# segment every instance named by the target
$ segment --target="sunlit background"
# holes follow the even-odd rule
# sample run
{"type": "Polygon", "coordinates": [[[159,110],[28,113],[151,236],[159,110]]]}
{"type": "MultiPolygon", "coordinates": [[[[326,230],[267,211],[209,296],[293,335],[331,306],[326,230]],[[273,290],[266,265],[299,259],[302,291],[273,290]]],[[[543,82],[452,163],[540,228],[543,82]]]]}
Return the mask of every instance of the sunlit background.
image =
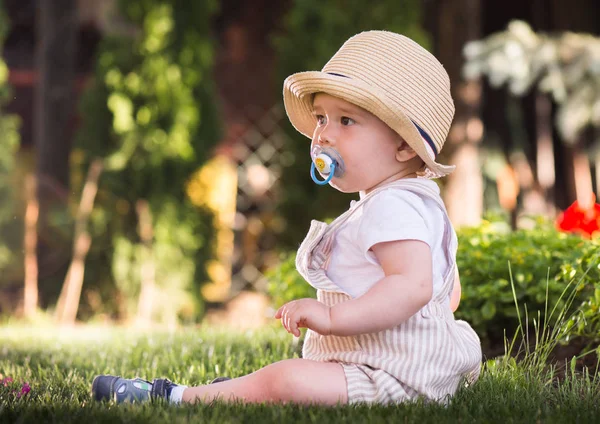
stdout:
{"type": "MultiPolygon", "coordinates": [[[[313,219],[335,218],[356,197],[312,184],[309,174],[308,140],[297,134],[286,119],[281,96],[283,78],[294,72],[320,69],[347,37],[366,29],[385,29],[409,35],[436,55],[450,75],[457,113],[440,161],[458,166],[455,173],[439,182],[452,221],[460,232],[459,262],[465,292],[459,315],[470,320],[486,344],[498,343],[505,328],[516,325],[507,264],[512,263],[519,298],[530,305],[542,305],[549,276],[551,296],[557,297],[571,279],[587,274],[588,285],[577,302],[588,302],[587,317],[596,316],[600,302],[597,268],[584,274],[597,252],[598,209],[594,200],[600,186],[600,18],[595,11],[597,0],[554,1],[386,0],[368,3],[356,0],[202,0],[1,0],[0,5],[0,97],[0,316],[38,323],[86,323],[173,327],[199,324],[257,327],[269,322],[274,307],[291,298],[314,295],[294,270],[294,253],[313,219]]],[[[589,319],[573,323],[594,341],[600,334],[600,323],[589,328],[589,319]]]]}

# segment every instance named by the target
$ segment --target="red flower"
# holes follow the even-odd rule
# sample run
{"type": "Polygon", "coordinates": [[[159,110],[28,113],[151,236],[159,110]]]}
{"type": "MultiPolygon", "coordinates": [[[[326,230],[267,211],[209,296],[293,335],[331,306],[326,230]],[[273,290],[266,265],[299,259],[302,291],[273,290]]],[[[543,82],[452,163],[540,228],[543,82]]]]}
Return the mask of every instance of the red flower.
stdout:
{"type": "Polygon", "coordinates": [[[588,208],[580,206],[579,202],[575,201],[572,205],[568,207],[565,211],[558,216],[556,223],[559,230],[566,232],[578,233],[586,238],[590,238],[596,233],[600,231],[600,204],[594,203],[588,208]]]}

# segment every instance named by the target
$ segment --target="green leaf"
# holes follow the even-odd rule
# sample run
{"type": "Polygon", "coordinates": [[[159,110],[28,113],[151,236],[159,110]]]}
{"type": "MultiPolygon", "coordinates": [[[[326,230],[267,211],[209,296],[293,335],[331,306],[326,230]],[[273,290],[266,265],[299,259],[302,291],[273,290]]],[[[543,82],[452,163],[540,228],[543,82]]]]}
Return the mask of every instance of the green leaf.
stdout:
{"type": "Polygon", "coordinates": [[[496,308],[495,304],[491,301],[486,301],[481,309],[482,315],[486,320],[492,319],[495,315],[496,313],[496,308]]]}

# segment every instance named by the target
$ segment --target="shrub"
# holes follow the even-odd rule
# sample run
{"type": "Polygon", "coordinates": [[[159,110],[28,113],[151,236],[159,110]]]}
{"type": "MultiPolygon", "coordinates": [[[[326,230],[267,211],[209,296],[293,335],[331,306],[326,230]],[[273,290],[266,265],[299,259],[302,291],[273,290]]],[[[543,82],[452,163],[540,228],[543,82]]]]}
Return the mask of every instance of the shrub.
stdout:
{"type": "Polygon", "coordinates": [[[517,311],[511,286],[510,265],[516,300],[520,309],[521,317],[525,317],[525,308],[530,317],[537,317],[538,310],[543,316],[547,302],[548,308],[556,306],[558,311],[563,308],[567,294],[561,299],[562,292],[577,289],[577,294],[573,306],[579,306],[599,283],[600,273],[596,261],[598,253],[598,242],[585,240],[577,236],[559,232],[547,223],[539,222],[533,229],[512,231],[502,224],[485,221],[479,226],[458,231],[459,243],[457,262],[461,274],[462,291],[461,304],[455,316],[469,322],[485,342],[502,343],[504,329],[511,333],[518,327],[517,311]]]}
{"type": "Polygon", "coordinates": [[[267,289],[273,303],[274,307],[278,308],[284,304],[293,300],[307,297],[316,298],[316,292],[314,288],[307,283],[304,279],[297,271],[295,266],[296,252],[285,254],[280,255],[281,262],[278,266],[271,269],[265,274],[269,281],[267,289]]]}
{"type": "MultiPolygon", "coordinates": [[[[0,284],[9,282],[11,275],[15,273],[15,268],[21,268],[20,263],[16,265],[16,257],[21,249],[22,240],[21,219],[17,220],[16,216],[21,214],[17,212],[18,207],[16,167],[16,153],[19,146],[18,117],[0,112],[0,238],[0,284]]],[[[2,47],[9,28],[8,19],[4,12],[3,2],[0,0],[0,107],[5,105],[10,99],[11,91],[8,81],[9,70],[6,64],[1,58],[2,47]]]]}
{"type": "Polygon", "coordinates": [[[194,172],[200,168],[220,138],[220,127],[212,77],[214,51],[210,21],[218,6],[217,1],[151,0],[120,0],[118,4],[121,15],[133,31],[108,34],[99,47],[93,84],[87,89],[81,103],[83,124],[77,138],[77,148],[74,155],[75,179],[83,174],[93,157],[104,158],[105,171],[101,177],[95,209],[91,217],[91,229],[94,239],[87,263],[86,282],[108,302],[115,298],[121,299],[118,307],[122,317],[132,315],[139,289],[140,258],[135,205],[141,199],[148,201],[154,232],[152,247],[159,295],[170,302],[155,302],[153,312],[158,320],[171,321],[177,316],[192,320],[198,319],[203,307],[199,286],[207,280],[204,265],[213,255],[213,217],[211,213],[192,204],[185,189],[194,172]]]}

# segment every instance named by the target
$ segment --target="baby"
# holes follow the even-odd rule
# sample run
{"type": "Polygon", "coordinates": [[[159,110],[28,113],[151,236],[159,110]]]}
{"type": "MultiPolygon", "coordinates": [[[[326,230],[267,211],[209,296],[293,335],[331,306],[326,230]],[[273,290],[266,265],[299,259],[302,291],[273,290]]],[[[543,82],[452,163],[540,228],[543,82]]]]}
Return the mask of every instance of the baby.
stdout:
{"type": "Polygon", "coordinates": [[[314,221],[297,254],[296,267],[305,280],[317,289],[317,299],[299,299],[283,305],[275,314],[288,332],[299,338],[301,328],[307,328],[302,358],[279,361],[238,379],[221,378],[208,385],[187,388],[164,379],[147,380],[97,375],[91,388],[95,400],[137,401],[162,398],[174,403],[225,401],[336,404],[405,402],[420,398],[444,402],[455,393],[461,381],[473,382],[478,376],[482,358],[479,338],[467,323],[455,320],[453,314],[459,303],[460,287],[455,259],[457,240],[436,184],[430,179],[446,176],[455,168],[435,162],[450,128],[454,112],[448,75],[435,57],[406,36],[384,31],[367,31],[351,37],[320,71],[296,73],[284,82],[284,104],[290,121],[298,131],[311,139],[312,176],[316,183],[328,184],[345,193],[359,193],[360,199],[330,224],[314,221]]]}

